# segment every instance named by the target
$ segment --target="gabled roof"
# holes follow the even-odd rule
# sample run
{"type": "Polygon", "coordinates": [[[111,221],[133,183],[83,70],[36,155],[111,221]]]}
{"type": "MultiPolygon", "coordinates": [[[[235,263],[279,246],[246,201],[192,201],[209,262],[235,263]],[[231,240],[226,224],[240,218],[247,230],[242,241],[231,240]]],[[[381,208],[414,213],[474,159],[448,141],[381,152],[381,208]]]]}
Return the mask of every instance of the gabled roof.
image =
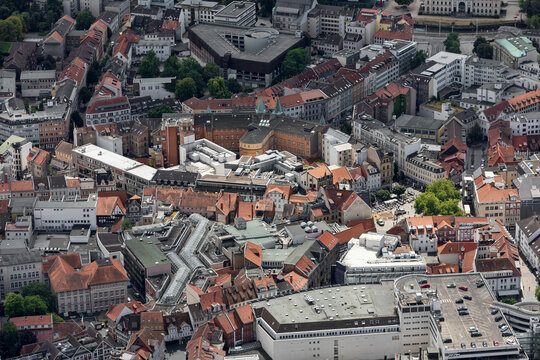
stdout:
{"type": "Polygon", "coordinates": [[[327,168],[326,164],[322,164],[314,169],[308,170],[308,174],[318,179],[331,175],[332,173],[328,167],[327,168]]]}
{"type": "Polygon", "coordinates": [[[332,250],[338,243],[339,245],[339,239],[328,231],[324,231],[317,239],[329,250],[332,250]]]}
{"type": "Polygon", "coordinates": [[[259,246],[252,243],[248,241],[248,242],[244,243],[242,247],[244,254],[244,258],[251,262],[253,264],[259,267],[262,265],[262,248],[259,246]]]}
{"type": "Polygon", "coordinates": [[[108,197],[98,197],[96,216],[113,216],[113,213],[117,207],[121,211],[122,215],[126,214],[125,208],[118,196],[112,196],[108,197]]]}
{"type": "Polygon", "coordinates": [[[43,327],[47,326],[52,327],[53,322],[52,314],[47,315],[41,315],[29,316],[13,317],[8,320],[18,328],[25,326],[34,327],[43,327]]]}

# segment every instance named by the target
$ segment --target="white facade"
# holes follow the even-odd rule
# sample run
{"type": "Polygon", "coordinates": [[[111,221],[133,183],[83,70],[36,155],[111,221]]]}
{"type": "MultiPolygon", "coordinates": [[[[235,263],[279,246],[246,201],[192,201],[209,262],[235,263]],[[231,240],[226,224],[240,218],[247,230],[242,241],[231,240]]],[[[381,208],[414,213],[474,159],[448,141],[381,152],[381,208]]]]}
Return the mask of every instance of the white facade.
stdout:
{"type": "Polygon", "coordinates": [[[96,134],[96,145],[104,149],[123,156],[123,144],[122,137],[117,136],[105,135],[96,134]]]}
{"type": "Polygon", "coordinates": [[[37,201],[34,208],[34,225],[36,230],[41,231],[45,230],[54,231],[64,231],[71,230],[74,224],[89,226],[91,230],[95,230],[97,223],[96,219],[97,199],[97,195],[91,195],[87,200],[63,201],[37,201]]]}
{"type": "Polygon", "coordinates": [[[103,0],[79,0],[80,6],[80,11],[85,10],[87,7],[95,18],[98,18],[100,14],[104,11],[104,4],[103,0]]]}
{"type": "Polygon", "coordinates": [[[47,97],[51,97],[52,93],[52,90],[55,85],[56,79],[56,70],[39,70],[37,71],[22,71],[20,76],[21,88],[21,93],[22,97],[42,98],[47,97]]]}
{"type": "Polygon", "coordinates": [[[0,93],[10,93],[15,94],[16,90],[16,73],[15,71],[7,70],[0,70],[0,93]]]}
{"type": "Polygon", "coordinates": [[[338,130],[332,129],[334,128],[329,128],[323,136],[322,142],[323,158],[324,162],[328,165],[334,165],[339,166],[339,154],[335,147],[343,144],[347,144],[350,136],[338,130]]]}
{"type": "Polygon", "coordinates": [[[165,86],[176,81],[176,78],[172,77],[162,77],[158,78],[138,78],[134,79],[134,83],[139,83],[139,96],[150,96],[153,100],[157,99],[174,98],[175,94],[166,90],[165,86]]]}
{"type": "Polygon", "coordinates": [[[463,84],[465,77],[465,64],[469,56],[447,52],[440,52],[426,60],[426,64],[432,61],[436,63],[421,73],[425,75],[434,77],[434,92],[437,94],[443,89],[454,84],[464,85],[463,84]]]}
{"type": "Polygon", "coordinates": [[[215,14],[214,19],[216,23],[240,27],[250,27],[256,24],[256,4],[251,2],[243,1],[233,1],[226,6],[215,14]]]}
{"type": "Polygon", "coordinates": [[[537,271],[540,267],[539,257],[540,251],[540,223],[533,218],[530,218],[523,220],[516,223],[515,235],[515,239],[518,244],[519,248],[533,268],[537,271]]]}
{"type": "Polygon", "coordinates": [[[512,135],[531,135],[540,134],[540,112],[533,112],[535,113],[521,114],[517,114],[510,117],[510,126],[512,131],[512,135]]]}
{"type": "Polygon", "coordinates": [[[141,39],[138,43],[134,44],[135,50],[135,54],[142,57],[147,55],[151,50],[155,53],[157,58],[162,62],[163,62],[169,58],[171,54],[171,45],[169,41],[165,40],[145,40],[141,39]]]}
{"type": "Polygon", "coordinates": [[[174,4],[174,0],[138,0],[138,5],[141,5],[146,7],[149,8],[152,6],[156,6],[166,8],[168,9],[173,8],[174,4]]]}
{"type": "Polygon", "coordinates": [[[21,288],[31,282],[43,282],[42,267],[42,260],[40,254],[37,252],[34,253],[26,252],[24,253],[6,255],[0,255],[0,300],[4,300],[8,293],[13,292],[20,291],[21,288]]]}

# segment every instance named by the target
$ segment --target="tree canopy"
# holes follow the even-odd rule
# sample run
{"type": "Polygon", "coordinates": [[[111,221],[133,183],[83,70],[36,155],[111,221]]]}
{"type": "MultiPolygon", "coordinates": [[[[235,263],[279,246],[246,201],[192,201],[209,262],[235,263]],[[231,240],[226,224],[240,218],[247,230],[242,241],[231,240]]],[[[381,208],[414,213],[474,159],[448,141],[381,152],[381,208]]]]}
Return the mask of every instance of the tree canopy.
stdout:
{"type": "Polygon", "coordinates": [[[376,196],[380,201],[385,201],[390,199],[391,195],[389,191],[384,189],[382,189],[377,191],[376,196]]]}
{"type": "Polygon", "coordinates": [[[522,11],[526,13],[528,18],[530,18],[536,15],[540,15],[540,0],[518,0],[519,5],[521,10],[522,11]]]}
{"type": "Polygon", "coordinates": [[[8,358],[16,355],[18,351],[19,334],[17,329],[15,325],[10,322],[6,322],[3,326],[2,332],[0,332],[0,358],[8,358]]]}
{"type": "Polygon", "coordinates": [[[465,213],[459,208],[459,201],[461,197],[460,191],[456,189],[452,182],[446,179],[441,179],[426,187],[426,191],[417,197],[414,205],[416,213],[429,216],[436,215],[456,215],[461,216],[465,213]]]}
{"type": "Polygon", "coordinates": [[[473,45],[473,52],[479,56],[480,58],[491,59],[492,59],[493,55],[493,46],[483,37],[478,37],[475,41],[473,45]]]}
{"type": "Polygon", "coordinates": [[[396,3],[399,5],[406,6],[410,5],[413,1],[414,0],[396,0],[396,3]]]}
{"type": "Polygon", "coordinates": [[[171,107],[167,105],[161,105],[157,107],[150,110],[147,115],[148,115],[149,118],[161,118],[163,113],[172,113],[173,111],[171,107]]]}
{"type": "Polygon", "coordinates": [[[175,94],[176,98],[180,100],[180,101],[184,101],[196,95],[197,95],[197,86],[194,80],[193,79],[188,77],[178,81],[177,80],[175,94]]]}
{"type": "Polygon", "coordinates": [[[150,51],[143,59],[140,64],[137,71],[139,75],[143,78],[151,78],[158,77],[160,73],[159,68],[160,63],[158,58],[156,56],[154,51],[150,51]]]}
{"type": "Polygon", "coordinates": [[[427,54],[425,51],[421,50],[420,50],[418,51],[417,51],[411,63],[411,68],[413,69],[419,66],[425,62],[427,58],[427,54]]]}
{"type": "Polygon", "coordinates": [[[406,190],[405,186],[401,185],[397,185],[392,188],[392,192],[396,195],[399,196],[403,195],[406,191],[406,190]]]}
{"type": "Polygon", "coordinates": [[[453,32],[448,34],[446,39],[444,42],[445,48],[447,52],[451,52],[453,53],[460,54],[461,53],[460,46],[459,34],[455,32],[453,32]]]}
{"type": "Polygon", "coordinates": [[[21,294],[24,298],[31,296],[38,296],[47,304],[47,308],[49,312],[53,311],[55,307],[55,298],[50,289],[46,284],[42,283],[35,282],[31,282],[24,286],[21,290],[21,294]]]}
{"type": "Polygon", "coordinates": [[[88,8],[86,8],[79,13],[76,18],[76,24],[75,26],[77,30],[88,30],[93,23],[95,22],[95,18],[88,8]]]}
{"type": "Polygon", "coordinates": [[[306,66],[308,62],[308,56],[307,52],[305,48],[296,48],[298,49],[289,50],[286,55],[282,63],[282,76],[285,78],[289,78],[298,74],[304,71],[306,66]]]}
{"type": "Polygon", "coordinates": [[[233,95],[232,94],[227,88],[224,80],[223,77],[216,77],[208,80],[207,86],[209,91],[211,95],[216,97],[219,98],[229,98],[233,95]]]}

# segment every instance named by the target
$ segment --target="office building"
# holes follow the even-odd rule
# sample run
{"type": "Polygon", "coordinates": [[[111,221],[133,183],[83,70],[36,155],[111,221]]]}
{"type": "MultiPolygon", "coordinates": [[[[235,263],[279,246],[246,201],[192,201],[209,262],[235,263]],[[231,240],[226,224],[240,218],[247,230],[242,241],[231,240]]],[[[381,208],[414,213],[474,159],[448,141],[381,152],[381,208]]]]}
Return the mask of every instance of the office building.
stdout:
{"type": "Polygon", "coordinates": [[[214,20],[216,24],[232,26],[239,27],[250,27],[255,25],[256,19],[256,4],[251,2],[243,1],[233,1],[226,6],[222,9],[217,12],[214,16],[214,20]]]}
{"type": "Polygon", "coordinates": [[[532,41],[525,37],[514,37],[516,38],[498,39],[495,40],[493,51],[493,59],[502,62],[509,67],[513,69],[518,69],[520,64],[530,61],[537,62],[537,49],[532,45],[532,41]]]}
{"type": "Polygon", "coordinates": [[[22,287],[32,282],[44,282],[42,271],[41,258],[39,251],[29,251],[25,250],[14,254],[0,254],[0,300],[5,300],[6,296],[11,292],[19,292],[22,287]]]}
{"type": "Polygon", "coordinates": [[[95,231],[97,225],[96,216],[97,202],[96,195],[92,195],[88,199],[64,200],[54,201],[56,200],[43,201],[37,200],[34,207],[34,228],[39,231],[52,231],[56,232],[69,231],[76,225],[81,225],[95,231]]]}

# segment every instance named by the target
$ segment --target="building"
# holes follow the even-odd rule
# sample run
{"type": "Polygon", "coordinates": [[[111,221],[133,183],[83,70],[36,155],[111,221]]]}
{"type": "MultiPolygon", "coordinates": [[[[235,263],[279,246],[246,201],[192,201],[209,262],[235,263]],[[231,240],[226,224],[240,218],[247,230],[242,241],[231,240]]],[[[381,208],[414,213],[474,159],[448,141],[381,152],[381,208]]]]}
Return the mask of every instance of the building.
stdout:
{"type": "Polygon", "coordinates": [[[414,75],[419,75],[433,79],[431,86],[431,92],[436,96],[441,90],[454,84],[456,84],[461,87],[465,77],[465,64],[469,56],[465,55],[446,52],[440,52],[427,59],[425,63],[412,71],[414,75]]]}
{"type": "Polygon", "coordinates": [[[139,84],[139,96],[150,96],[153,100],[157,99],[174,98],[175,94],[167,90],[166,86],[177,80],[173,77],[161,77],[157,78],[135,78],[133,83],[139,84]]]}
{"type": "Polygon", "coordinates": [[[159,242],[156,237],[147,237],[149,236],[131,239],[125,241],[125,247],[123,251],[125,268],[134,287],[138,289],[143,295],[150,291],[148,280],[153,277],[158,277],[171,274],[171,263],[158,246],[159,242]]]}
{"type": "Polygon", "coordinates": [[[537,190],[540,188],[540,177],[538,177],[523,175],[525,176],[520,176],[513,181],[513,187],[517,188],[519,193],[519,197],[521,201],[521,205],[520,214],[521,219],[525,219],[534,215],[538,214],[540,211],[540,195],[537,190]]]}
{"type": "Polygon", "coordinates": [[[442,15],[455,16],[478,17],[498,17],[501,13],[502,2],[498,0],[485,0],[469,2],[458,1],[456,0],[442,3],[435,0],[426,0],[420,7],[419,13],[427,15],[442,15]]]}
{"type": "Polygon", "coordinates": [[[162,62],[168,59],[171,55],[171,49],[175,43],[175,37],[173,32],[171,38],[171,32],[164,32],[162,33],[146,34],[141,37],[138,42],[134,44],[135,53],[138,57],[142,57],[147,55],[151,51],[153,51],[158,59],[162,62]]]}
{"type": "Polygon", "coordinates": [[[92,14],[95,18],[99,18],[100,14],[104,12],[104,8],[105,2],[102,0],[80,0],[80,4],[79,8],[80,10],[89,9],[92,14]]]}
{"type": "Polygon", "coordinates": [[[56,79],[56,70],[40,70],[38,71],[22,71],[20,75],[21,89],[21,93],[22,97],[42,98],[50,98],[52,94],[52,90],[55,85],[56,79]]]}
{"type": "Polygon", "coordinates": [[[405,114],[403,114],[395,120],[394,125],[395,129],[401,133],[405,133],[411,136],[421,138],[423,143],[429,143],[442,144],[444,141],[445,129],[446,121],[430,118],[405,114]]]}
{"type": "Polygon", "coordinates": [[[42,271],[40,252],[32,251],[22,251],[14,254],[4,255],[5,254],[0,255],[0,299],[5,300],[6,296],[11,292],[17,292],[21,290],[21,288],[31,282],[44,282],[42,271]]]}
{"type": "Polygon", "coordinates": [[[25,172],[28,168],[28,157],[32,148],[32,143],[25,139],[19,136],[11,135],[0,146],[1,163],[4,164],[3,172],[9,179],[22,179],[23,172],[25,172]]]}
{"type": "Polygon", "coordinates": [[[216,24],[240,27],[250,27],[255,25],[256,19],[256,4],[250,2],[244,1],[233,1],[226,6],[222,9],[215,13],[214,17],[214,21],[216,24]]]}
{"type": "Polygon", "coordinates": [[[369,232],[363,234],[357,239],[353,239],[347,243],[347,251],[341,258],[336,266],[336,281],[343,284],[374,283],[378,283],[384,279],[393,279],[408,273],[426,274],[426,266],[425,261],[421,255],[418,255],[412,251],[408,252],[401,252],[395,251],[400,241],[399,236],[369,232]]]}
{"type": "Polygon", "coordinates": [[[202,0],[204,1],[194,0],[185,0],[178,3],[174,6],[183,10],[185,16],[185,20],[188,25],[192,25],[195,23],[210,23],[214,22],[214,18],[215,14],[222,8],[219,4],[219,2],[210,1],[202,0]]]}
{"type": "Polygon", "coordinates": [[[350,134],[348,135],[332,128],[329,128],[326,133],[323,134],[322,145],[322,151],[323,159],[327,165],[347,166],[351,167],[355,159],[351,158],[344,157],[341,153],[347,149],[342,149],[342,147],[349,145],[351,154],[346,155],[352,155],[352,147],[349,143],[350,134]],[[340,158],[347,161],[340,163],[340,158]]]}
{"type": "Polygon", "coordinates": [[[93,98],[87,108],[85,118],[87,126],[98,124],[115,123],[130,121],[131,119],[131,109],[130,104],[126,96],[117,96],[119,97],[107,98],[93,98]]]}
{"type": "Polygon", "coordinates": [[[73,268],[63,257],[56,257],[50,266],[48,273],[51,289],[56,297],[58,312],[62,314],[77,313],[84,313],[104,311],[108,310],[110,306],[125,302],[127,297],[127,288],[128,278],[124,269],[120,263],[116,260],[108,258],[100,259],[78,269],[73,268]]]}
{"type": "Polygon", "coordinates": [[[157,170],[151,167],[91,144],[87,144],[73,149],[73,162],[80,177],[86,177],[95,178],[97,173],[103,170],[111,172],[117,184],[122,184],[122,188],[132,194],[142,195],[144,188],[150,185],[150,183],[157,171],[157,170]]]}
{"type": "Polygon", "coordinates": [[[52,313],[47,315],[39,315],[31,316],[13,317],[8,320],[15,325],[18,331],[28,330],[36,336],[37,342],[42,342],[47,340],[52,341],[53,339],[53,324],[52,313]]]}
{"type": "Polygon", "coordinates": [[[16,83],[15,85],[16,77],[16,72],[12,70],[0,70],[0,97],[10,97],[15,95],[16,91],[16,83]]]}
{"type": "Polygon", "coordinates": [[[522,36],[522,37],[509,38],[505,39],[496,39],[494,43],[493,54],[493,60],[502,62],[509,67],[513,69],[518,69],[520,64],[530,61],[536,62],[537,60],[536,56],[537,52],[536,48],[532,45],[532,41],[527,38],[522,36]]]}
{"type": "Polygon", "coordinates": [[[229,27],[221,25],[201,23],[189,28],[188,37],[190,41],[192,55],[204,63],[214,62],[222,69],[222,75],[230,79],[236,79],[242,86],[250,86],[254,88],[270,86],[273,79],[279,75],[282,61],[289,50],[303,46],[306,42],[304,37],[286,33],[282,33],[275,29],[265,27],[248,29],[244,28],[229,27]]]}
{"type": "Polygon", "coordinates": [[[540,222],[537,216],[533,214],[533,216],[521,220],[516,223],[515,238],[520,250],[524,255],[530,265],[537,271],[540,269],[540,264],[539,260],[540,256],[540,222]]]}
{"type": "Polygon", "coordinates": [[[37,48],[38,50],[37,43],[16,42],[12,44],[9,55],[4,59],[3,69],[7,70],[11,70],[16,72],[18,77],[22,71],[29,70],[33,70],[36,68],[37,48]]]}
{"type": "Polygon", "coordinates": [[[464,88],[466,89],[474,85],[480,85],[488,83],[497,83],[506,81],[508,77],[512,76],[512,72],[507,69],[509,68],[499,61],[480,58],[476,56],[471,56],[466,61],[465,69],[464,88]]]}
{"type": "MultiPolygon", "coordinates": [[[[66,39],[69,32],[72,31],[75,25],[75,20],[67,15],[65,15],[57,21],[54,25],[52,29],[45,37],[42,44],[43,52],[44,55],[50,55],[56,58],[63,59],[66,54],[66,39]]],[[[99,13],[93,16],[99,16],[99,13]]],[[[85,1],[90,1],[88,0],[82,0],[85,1]]]]}
{"type": "Polygon", "coordinates": [[[353,132],[355,139],[360,140],[377,145],[384,151],[392,152],[399,168],[405,170],[407,158],[412,154],[420,152],[421,148],[421,140],[398,132],[392,129],[387,127],[381,122],[372,119],[363,114],[360,118],[353,120],[353,132]]]}
{"type": "Polygon", "coordinates": [[[474,198],[473,203],[475,210],[476,216],[485,217],[491,217],[500,220],[504,226],[513,229],[515,225],[520,219],[520,213],[521,203],[518,190],[505,188],[505,184],[500,176],[496,176],[491,172],[487,172],[479,176],[474,179],[474,198]]]}
{"type": "Polygon", "coordinates": [[[96,216],[97,202],[96,195],[92,195],[88,199],[64,200],[54,200],[44,201],[40,200],[36,201],[33,214],[34,228],[39,231],[54,231],[58,232],[71,230],[76,225],[80,225],[88,227],[92,230],[96,230],[97,224],[96,216]]]}
{"type": "Polygon", "coordinates": [[[308,22],[308,14],[317,4],[317,0],[278,0],[275,6],[272,10],[272,23],[275,28],[284,30],[295,31],[306,31],[308,22]]]}

